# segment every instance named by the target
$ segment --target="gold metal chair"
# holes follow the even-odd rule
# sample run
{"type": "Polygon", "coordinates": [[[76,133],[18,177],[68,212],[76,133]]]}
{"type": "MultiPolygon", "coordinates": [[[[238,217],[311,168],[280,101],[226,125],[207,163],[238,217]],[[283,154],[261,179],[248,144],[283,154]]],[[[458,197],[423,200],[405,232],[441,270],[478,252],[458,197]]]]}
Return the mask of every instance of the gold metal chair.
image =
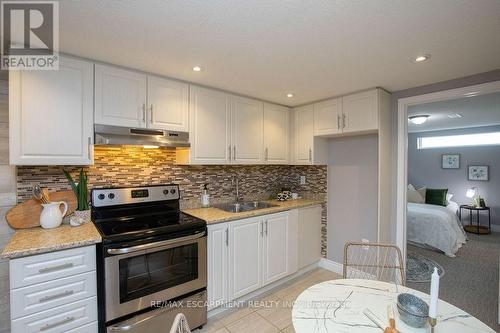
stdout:
{"type": "Polygon", "coordinates": [[[175,318],[172,326],[169,333],[191,333],[187,320],[184,314],[182,313],[178,313],[175,318]]]}
{"type": "Polygon", "coordinates": [[[377,280],[387,282],[391,282],[405,286],[405,278],[403,261],[401,251],[397,246],[391,245],[371,243],[348,242],[344,248],[343,279],[351,278],[377,280]]]}

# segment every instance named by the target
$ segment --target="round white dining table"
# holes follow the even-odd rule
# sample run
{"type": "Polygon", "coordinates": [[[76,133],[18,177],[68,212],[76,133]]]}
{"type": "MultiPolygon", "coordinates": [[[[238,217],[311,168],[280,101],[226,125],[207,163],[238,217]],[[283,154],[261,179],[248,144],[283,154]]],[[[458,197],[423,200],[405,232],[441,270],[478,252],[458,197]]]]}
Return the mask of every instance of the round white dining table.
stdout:
{"type": "MultiPolygon", "coordinates": [[[[392,306],[395,316],[397,329],[402,333],[415,332],[431,332],[428,324],[422,328],[414,328],[403,323],[398,314],[396,305],[398,293],[409,293],[419,297],[429,304],[429,295],[410,288],[394,284],[372,280],[352,279],[338,279],[324,282],[310,287],[300,294],[293,306],[292,315],[293,325],[296,333],[369,332],[383,332],[362,312],[368,308],[384,323],[388,322],[387,313],[388,304],[392,306]]],[[[481,321],[460,309],[439,299],[437,324],[435,328],[435,333],[443,333],[496,332],[481,321]]]]}

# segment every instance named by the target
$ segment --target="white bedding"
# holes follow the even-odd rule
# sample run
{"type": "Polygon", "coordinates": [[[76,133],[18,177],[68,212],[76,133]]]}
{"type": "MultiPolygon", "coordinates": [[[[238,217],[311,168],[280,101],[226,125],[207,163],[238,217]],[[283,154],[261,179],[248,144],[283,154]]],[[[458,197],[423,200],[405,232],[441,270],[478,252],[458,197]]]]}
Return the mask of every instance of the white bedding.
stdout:
{"type": "Polygon", "coordinates": [[[445,207],[436,205],[408,203],[407,218],[407,240],[416,243],[432,247],[443,251],[447,256],[454,257],[459,248],[466,242],[466,234],[455,212],[453,211],[455,207],[445,207]]]}

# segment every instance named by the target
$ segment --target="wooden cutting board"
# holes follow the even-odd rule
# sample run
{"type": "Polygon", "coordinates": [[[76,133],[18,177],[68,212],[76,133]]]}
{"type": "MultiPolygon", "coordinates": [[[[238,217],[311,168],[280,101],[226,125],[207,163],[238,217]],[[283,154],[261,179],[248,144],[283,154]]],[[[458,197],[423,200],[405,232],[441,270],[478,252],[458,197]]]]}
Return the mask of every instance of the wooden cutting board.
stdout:
{"type": "MultiPolygon", "coordinates": [[[[40,216],[42,209],[41,202],[33,198],[17,205],[8,211],[6,215],[6,219],[8,223],[12,228],[17,229],[37,227],[40,226],[40,216]]],[[[68,210],[66,215],[73,213],[77,207],[77,202],[76,197],[73,191],[68,190],[66,191],[62,191],[50,193],[50,201],[54,202],[61,201],[65,201],[68,205],[68,210]]]]}

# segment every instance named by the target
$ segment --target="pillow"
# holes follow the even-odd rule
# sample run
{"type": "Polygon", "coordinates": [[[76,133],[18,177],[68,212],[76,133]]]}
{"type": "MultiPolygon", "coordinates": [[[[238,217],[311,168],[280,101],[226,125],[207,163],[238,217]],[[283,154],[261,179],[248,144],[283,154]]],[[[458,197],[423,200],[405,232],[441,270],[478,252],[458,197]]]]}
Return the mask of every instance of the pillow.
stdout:
{"type": "Polygon", "coordinates": [[[425,188],[420,188],[422,189],[417,190],[413,188],[413,189],[408,188],[407,193],[407,201],[411,203],[417,203],[421,204],[425,203],[425,188]]]}
{"type": "Polygon", "coordinates": [[[450,204],[451,200],[454,195],[455,194],[447,193],[446,196],[446,203],[447,205],[450,204]]]}
{"type": "Polygon", "coordinates": [[[443,206],[446,206],[446,197],[448,189],[427,189],[426,192],[426,196],[425,203],[428,204],[443,206]]]}

